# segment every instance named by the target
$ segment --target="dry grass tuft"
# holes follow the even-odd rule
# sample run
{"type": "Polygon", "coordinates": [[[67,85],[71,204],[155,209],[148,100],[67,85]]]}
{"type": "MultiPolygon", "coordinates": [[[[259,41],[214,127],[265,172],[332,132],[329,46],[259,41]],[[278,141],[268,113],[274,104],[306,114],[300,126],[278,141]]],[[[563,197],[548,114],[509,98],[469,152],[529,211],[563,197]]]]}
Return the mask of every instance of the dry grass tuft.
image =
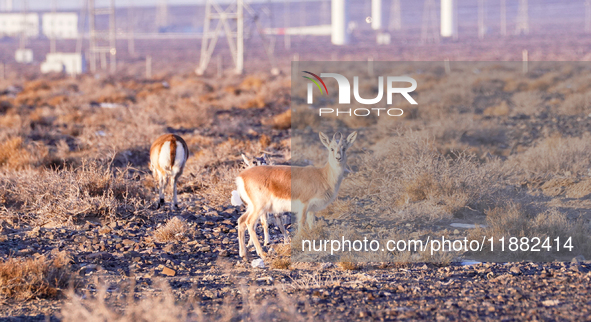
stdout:
{"type": "Polygon", "coordinates": [[[504,99],[500,104],[488,107],[483,111],[483,115],[488,116],[505,116],[509,114],[510,110],[508,105],[506,101],[504,99]]]}
{"type": "Polygon", "coordinates": [[[290,269],[291,265],[291,260],[288,258],[276,258],[272,260],[270,264],[270,267],[274,269],[290,269]]]}
{"type": "Polygon", "coordinates": [[[85,217],[99,217],[106,218],[124,214],[144,208],[148,200],[147,191],[138,178],[139,174],[133,172],[128,168],[114,170],[108,165],[104,165],[97,161],[85,161],[80,168],[67,168],[54,171],[47,169],[0,173],[0,186],[5,190],[4,198],[10,201],[6,209],[0,212],[0,218],[17,215],[20,221],[33,225],[42,226],[50,223],[58,225],[69,224],[85,217]]]}
{"type": "Polygon", "coordinates": [[[0,144],[0,166],[5,166],[9,168],[16,169],[23,167],[29,164],[30,157],[26,151],[23,146],[23,141],[21,137],[15,137],[6,140],[0,144]]]}
{"type": "Polygon", "coordinates": [[[52,259],[48,259],[44,256],[33,258],[9,258],[0,263],[0,296],[6,298],[18,300],[27,300],[38,297],[47,297],[54,298],[61,294],[63,288],[67,287],[72,275],[69,255],[65,252],[60,252],[52,259]]]}
{"type": "MultiPolygon", "coordinates": [[[[572,245],[575,245],[575,253],[566,254],[571,258],[577,255],[583,254],[587,254],[591,248],[591,230],[588,224],[584,220],[568,218],[566,214],[556,209],[552,209],[538,213],[528,212],[523,207],[518,204],[512,202],[503,206],[497,207],[486,211],[486,217],[487,227],[473,230],[468,239],[481,239],[483,235],[489,238],[494,236],[496,241],[500,238],[505,237],[506,247],[510,237],[527,237],[531,239],[535,237],[540,239],[540,244],[544,243],[545,239],[548,237],[552,240],[557,237],[561,238],[563,244],[570,237],[572,237],[572,245]]],[[[514,252],[510,255],[517,257],[513,259],[535,258],[537,256],[544,256],[546,251],[539,253],[525,251],[519,252],[514,252]]],[[[494,246],[500,250],[500,244],[494,246]]],[[[556,251],[556,247],[552,247],[552,251],[556,251]]],[[[555,255],[561,255],[560,251],[555,255]]]]}
{"type": "Polygon", "coordinates": [[[530,177],[535,176],[550,176],[553,174],[564,174],[569,171],[572,175],[581,174],[585,174],[591,166],[591,135],[585,135],[580,138],[572,138],[550,137],[545,139],[533,147],[518,155],[513,156],[508,162],[508,166],[512,167],[520,173],[530,177]]]}
{"type": "Polygon", "coordinates": [[[234,287],[240,289],[239,295],[229,294],[225,295],[224,301],[216,311],[204,312],[201,308],[201,301],[190,290],[183,299],[178,298],[167,282],[160,281],[157,288],[161,291],[145,296],[137,296],[132,289],[136,286],[132,284],[128,288],[115,296],[109,293],[106,286],[100,287],[95,295],[88,294],[83,298],[73,293],[69,294],[70,300],[61,310],[61,316],[64,322],[79,321],[97,322],[101,321],[138,322],[148,321],[153,322],[218,321],[222,322],[229,321],[311,321],[313,317],[298,309],[298,304],[306,301],[299,298],[290,296],[277,287],[274,291],[276,295],[267,300],[261,300],[257,295],[256,288],[239,284],[234,287]]]}
{"type": "Polygon", "coordinates": [[[185,239],[188,232],[190,228],[189,224],[181,218],[177,217],[173,217],[163,226],[157,229],[154,233],[154,240],[162,243],[174,241],[181,241],[185,239]]]}
{"type": "Polygon", "coordinates": [[[589,101],[591,97],[590,93],[572,93],[566,97],[563,103],[559,107],[557,111],[558,113],[570,115],[583,114],[589,114],[591,111],[591,105],[589,101]]]}
{"type": "Polygon", "coordinates": [[[291,128],[292,120],[292,113],[291,109],[288,110],[280,114],[276,115],[270,119],[263,122],[264,125],[269,125],[273,127],[275,129],[283,130],[291,128]]]}
{"type": "Polygon", "coordinates": [[[357,197],[368,201],[366,208],[375,212],[392,213],[392,209],[399,209],[403,207],[412,207],[417,213],[411,215],[425,215],[432,219],[443,216],[448,217],[468,206],[473,208],[483,206],[499,188],[501,171],[499,165],[494,162],[481,164],[475,155],[459,152],[447,156],[440,153],[433,147],[433,142],[413,133],[397,137],[381,142],[375,149],[376,154],[364,156],[359,163],[359,171],[351,175],[344,181],[342,189],[352,197],[357,197]]]}
{"type": "Polygon", "coordinates": [[[339,267],[343,270],[351,270],[355,271],[356,270],[360,270],[362,267],[362,265],[358,263],[347,261],[342,261],[337,263],[338,267],[339,267]]]}

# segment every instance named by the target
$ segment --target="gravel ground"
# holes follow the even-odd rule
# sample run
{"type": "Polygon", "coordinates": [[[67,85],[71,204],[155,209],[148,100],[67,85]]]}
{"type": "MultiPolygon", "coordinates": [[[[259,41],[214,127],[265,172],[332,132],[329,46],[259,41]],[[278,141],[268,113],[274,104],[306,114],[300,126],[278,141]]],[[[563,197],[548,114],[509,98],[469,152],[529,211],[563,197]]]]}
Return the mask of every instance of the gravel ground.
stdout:
{"type": "MultiPolygon", "coordinates": [[[[157,290],[159,281],[167,281],[175,294],[181,297],[194,296],[205,313],[215,314],[229,302],[239,310],[242,306],[242,296],[236,291],[245,285],[254,288],[256,301],[276,298],[279,292],[301,299],[296,305],[298,311],[319,319],[332,320],[529,320],[590,320],[591,296],[591,262],[574,258],[572,262],[485,264],[466,266],[452,263],[448,265],[424,264],[364,264],[353,270],[345,270],[334,264],[292,263],[291,269],[271,269],[272,255],[266,262],[266,268],[252,268],[238,258],[235,223],[240,213],[235,209],[202,209],[203,215],[194,215],[190,207],[174,214],[162,209],[154,213],[153,220],[148,221],[132,218],[102,225],[89,222],[73,229],[59,228],[45,228],[30,230],[5,230],[0,246],[1,257],[46,254],[65,250],[71,255],[81,286],[78,293],[96,292],[96,275],[116,294],[134,279],[137,294],[148,294],[157,290]],[[185,241],[158,243],[153,241],[154,222],[175,215],[184,218],[191,228],[185,241]]],[[[59,319],[59,312],[64,300],[48,300],[38,299],[22,303],[6,301],[0,310],[0,315],[12,321],[59,319]]],[[[279,240],[274,240],[268,251],[272,254],[282,247],[279,240]]]]}

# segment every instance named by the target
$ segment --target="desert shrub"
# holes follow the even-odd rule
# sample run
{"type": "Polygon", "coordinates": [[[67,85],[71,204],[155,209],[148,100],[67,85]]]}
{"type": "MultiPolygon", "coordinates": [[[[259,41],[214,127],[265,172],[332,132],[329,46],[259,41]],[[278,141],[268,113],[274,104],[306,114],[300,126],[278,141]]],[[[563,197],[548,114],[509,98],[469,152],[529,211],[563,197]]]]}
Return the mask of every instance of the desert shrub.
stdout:
{"type": "Polygon", "coordinates": [[[276,115],[269,119],[264,120],[262,124],[269,125],[270,125],[275,129],[283,130],[291,128],[291,122],[292,124],[291,116],[292,118],[292,113],[291,109],[288,109],[288,110],[280,114],[276,115]]]}
{"type": "Polygon", "coordinates": [[[32,170],[4,173],[0,175],[0,185],[6,188],[5,198],[11,200],[7,209],[0,213],[0,217],[19,214],[22,220],[34,225],[43,225],[48,223],[61,224],[71,223],[86,216],[108,217],[144,208],[147,198],[147,194],[137,176],[128,169],[112,169],[108,165],[104,165],[97,161],[85,161],[81,167],[75,168],[66,168],[55,171],[45,169],[37,171],[32,170]]]}
{"type": "Polygon", "coordinates": [[[530,148],[523,153],[512,156],[507,162],[507,166],[517,171],[517,173],[527,177],[538,176],[548,176],[554,174],[563,174],[568,171],[572,174],[585,174],[591,166],[591,139],[588,134],[580,138],[572,138],[550,137],[543,140],[535,146],[530,148]]]}
{"type": "Polygon", "coordinates": [[[506,101],[504,100],[499,103],[499,104],[491,106],[487,108],[483,111],[483,115],[488,116],[504,116],[509,114],[510,110],[508,105],[506,101]]]}
{"type": "Polygon", "coordinates": [[[70,260],[66,252],[59,252],[51,260],[44,256],[40,256],[36,258],[9,258],[0,262],[0,297],[8,298],[16,300],[26,300],[38,297],[55,297],[59,295],[62,289],[67,287],[72,276],[70,260]]]}
{"type": "Polygon", "coordinates": [[[17,169],[22,169],[31,166],[35,166],[41,163],[43,159],[47,154],[47,149],[41,144],[27,144],[22,138],[17,136],[18,137],[8,137],[2,142],[0,142],[0,168],[17,169]]]}
{"type": "Polygon", "coordinates": [[[590,102],[591,94],[589,93],[574,93],[566,96],[564,101],[558,107],[558,113],[563,114],[571,115],[582,114],[589,114],[591,111],[591,106],[590,102]]]}
{"type": "Polygon", "coordinates": [[[515,93],[512,98],[513,104],[514,104],[512,112],[513,115],[523,114],[526,115],[533,115],[537,113],[543,112],[545,109],[544,100],[541,93],[536,91],[529,91],[527,92],[523,92],[515,93]]]}
{"type": "MultiPolygon", "coordinates": [[[[577,255],[583,254],[588,255],[591,250],[591,238],[590,236],[591,228],[586,220],[568,218],[566,214],[556,209],[551,209],[544,211],[528,211],[518,204],[513,202],[508,203],[508,204],[490,209],[486,211],[486,228],[479,228],[471,232],[470,239],[482,239],[482,236],[494,237],[497,242],[499,238],[505,237],[505,246],[506,248],[510,237],[530,237],[528,238],[538,237],[542,244],[548,236],[552,240],[558,236],[562,239],[561,245],[566,242],[568,237],[572,237],[572,243],[575,253],[568,254],[571,258],[577,255]]],[[[517,259],[533,258],[548,255],[544,249],[543,254],[525,251],[523,252],[513,252],[509,254],[517,259]]],[[[556,252],[556,246],[551,249],[555,256],[562,255],[563,252],[556,252]]],[[[495,247],[500,250],[500,242],[495,247]]]]}
{"type": "Polygon", "coordinates": [[[134,285],[122,290],[121,295],[117,296],[107,292],[107,286],[100,287],[94,296],[89,294],[84,298],[72,292],[69,294],[70,299],[61,310],[61,316],[64,322],[75,321],[118,321],[122,322],[131,321],[171,321],[175,322],[188,321],[309,321],[313,318],[304,311],[297,310],[298,302],[302,303],[302,299],[288,295],[278,288],[275,296],[268,300],[261,300],[256,296],[256,288],[242,285],[236,285],[240,290],[240,296],[227,295],[221,308],[214,312],[205,312],[201,309],[200,302],[190,291],[183,299],[178,298],[167,283],[161,281],[158,285],[159,291],[151,295],[139,297],[134,294],[133,289],[134,285]]]}
{"type": "Polygon", "coordinates": [[[444,156],[436,150],[430,141],[416,134],[409,133],[406,135],[386,140],[375,146],[373,155],[366,155],[359,163],[359,171],[346,179],[343,184],[343,190],[351,196],[371,201],[369,206],[377,212],[394,213],[392,209],[403,208],[416,203],[424,203],[430,207],[421,207],[424,216],[442,216],[442,211],[432,211],[436,209],[443,210],[443,216],[453,214],[465,207],[480,207],[486,204],[502,183],[499,163],[492,161],[481,165],[474,155],[456,151],[452,156],[444,156]]]}
{"type": "Polygon", "coordinates": [[[189,224],[181,218],[177,217],[173,217],[163,226],[157,229],[154,233],[154,240],[161,243],[175,241],[181,241],[185,239],[188,232],[190,228],[189,224]]]}

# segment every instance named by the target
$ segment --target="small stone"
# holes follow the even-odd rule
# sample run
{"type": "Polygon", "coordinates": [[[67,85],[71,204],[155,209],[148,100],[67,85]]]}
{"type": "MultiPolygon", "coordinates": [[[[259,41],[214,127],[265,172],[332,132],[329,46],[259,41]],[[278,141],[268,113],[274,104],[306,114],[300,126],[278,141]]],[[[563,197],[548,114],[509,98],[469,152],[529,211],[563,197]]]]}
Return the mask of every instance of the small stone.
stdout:
{"type": "Polygon", "coordinates": [[[166,267],[164,267],[161,272],[164,275],[170,276],[172,277],[176,275],[176,271],[170,268],[166,267]]]}
{"type": "Polygon", "coordinates": [[[128,246],[135,244],[136,243],[132,240],[128,239],[125,239],[122,241],[123,245],[128,246]]]}
{"type": "Polygon", "coordinates": [[[204,246],[206,247],[202,247],[198,250],[201,252],[209,252],[211,251],[211,247],[209,246],[204,246]]]}
{"type": "Polygon", "coordinates": [[[514,274],[521,274],[521,271],[519,267],[515,266],[513,266],[512,268],[511,266],[510,272],[514,274]]]}
{"type": "Polygon", "coordinates": [[[260,259],[256,259],[251,262],[251,266],[254,268],[265,268],[265,265],[263,260],[259,258],[260,259]]]}
{"type": "Polygon", "coordinates": [[[555,306],[559,304],[559,301],[557,300],[546,300],[542,302],[543,305],[548,307],[549,306],[555,306]]]}

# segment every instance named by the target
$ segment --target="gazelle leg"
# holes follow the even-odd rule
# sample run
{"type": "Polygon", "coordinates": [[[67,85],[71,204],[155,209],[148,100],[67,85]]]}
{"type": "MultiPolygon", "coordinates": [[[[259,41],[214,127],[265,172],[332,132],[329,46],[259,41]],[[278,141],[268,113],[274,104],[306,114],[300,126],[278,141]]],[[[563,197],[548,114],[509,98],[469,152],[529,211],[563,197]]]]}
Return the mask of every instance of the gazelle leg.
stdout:
{"type": "MultiPolygon", "coordinates": [[[[253,246],[254,244],[253,240],[253,236],[249,234],[249,241],[247,245],[247,247],[253,246]]],[[[255,232],[256,232],[258,221],[257,219],[257,224],[255,224],[255,232]]]]}
{"type": "Polygon", "coordinates": [[[246,225],[248,229],[249,233],[252,237],[252,240],[254,244],[257,253],[261,258],[265,258],[265,254],[256,235],[256,230],[255,232],[254,228],[258,219],[262,214],[262,210],[260,209],[255,209],[252,213],[246,220],[246,225]]]}
{"type": "Polygon", "coordinates": [[[282,218],[283,214],[274,214],[274,216],[276,223],[284,237],[284,244],[287,244],[291,242],[290,237],[286,231],[285,227],[284,226],[282,218]]]}
{"type": "Polygon", "coordinates": [[[171,208],[174,209],[178,209],[177,190],[177,182],[179,175],[180,174],[176,174],[172,179],[173,191],[173,200],[171,208]]]}
{"type": "Polygon", "coordinates": [[[158,210],[164,203],[164,190],[166,183],[166,176],[159,172],[157,172],[159,189],[159,201],[157,206],[158,210]]]}
{"type": "Polygon", "coordinates": [[[312,228],[314,224],[315,220],[315,213],[313,212],[308,212],[307,219],[307,224],[309,228],[312,228]]]}
{"type": "MultiPolygon", "coordinates": [[[[251,207],[248,207],[246,211],[238,220],[238,231],[239,251],[239,255],[246,260],[250,259],[249,258],[245,243],[245,231],[247,227],[247,218],[251,215],[252,211],[251,207]]],[[[252,236],[251,239],[252,241],[252,236]]]]}
{"type": "Polygon", "coordinates": [[[296,235],[301,236],[302,233],[305,228],[304,223],[308,222],[307,221],[307,212],[308,207],[307,205],[303,205],[303,206],[300,213],[298,215],[298,223],[296,235]]]}
{"type": "Polygon", "coordinates": [[[264,236],[264,246],[266,246],[270,244],[269,226],[268,221],[268,214],[264,212],[260,218],[261,224],[263,226],[264,236]]]}

